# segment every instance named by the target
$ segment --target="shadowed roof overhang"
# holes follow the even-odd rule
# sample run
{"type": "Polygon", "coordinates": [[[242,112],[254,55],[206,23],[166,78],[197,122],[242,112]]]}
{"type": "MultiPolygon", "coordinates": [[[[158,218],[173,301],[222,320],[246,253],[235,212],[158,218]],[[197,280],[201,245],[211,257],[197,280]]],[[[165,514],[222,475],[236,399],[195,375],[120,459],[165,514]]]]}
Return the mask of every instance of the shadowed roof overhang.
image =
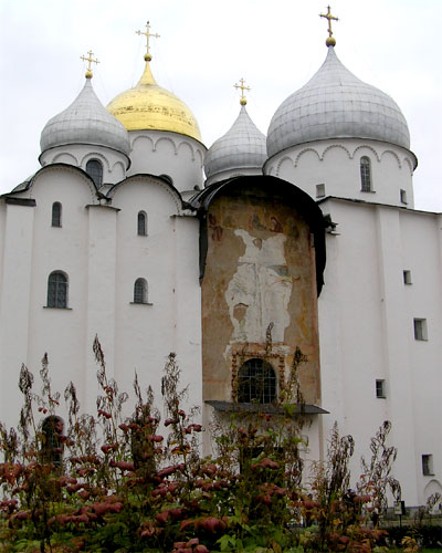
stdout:
{"type": "Polygon", "coordinates": [[[282,200],[286,205],[293,206],[296,210],[305,220],[310,227],[314,239],[315,253],[317,292],[319,297],[323,284],[323,276],[326,261],[325,238],[325,220],[322,212],[314,200],[305,192],[287,181],[271,176],[244,176],[225,180],[208,187],[193,197],[189,203],[192,208],[196,210],[200,221],[200,280],[204,277],[208,245],[207,226],[207,216],[211,203],[217,198],[223,195],[241,196],[246,189],[253,190],[262,197],[266,197],[270,200],[275,199],[282,200]]]}

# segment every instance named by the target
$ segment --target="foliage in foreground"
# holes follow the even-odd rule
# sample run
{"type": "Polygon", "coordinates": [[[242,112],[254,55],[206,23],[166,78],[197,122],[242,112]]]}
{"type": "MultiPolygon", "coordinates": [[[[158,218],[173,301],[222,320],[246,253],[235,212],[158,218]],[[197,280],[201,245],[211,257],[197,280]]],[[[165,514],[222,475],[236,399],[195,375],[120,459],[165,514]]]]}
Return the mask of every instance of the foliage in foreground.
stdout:
{"type": "Polygon", "coordinates": [[[162,391],[167,417],[162,423],[150,389],[143,395],[136,377],[134,385],[136,401],[132,418],[123,421],[122,411],[128,395],[119,391],[116,382],[108,379],[101,345],[95,340],[94,351],[98,366],[97,377],[101,392],[97,400],[97,416],[81,414],[75,388],[71,382],[64,394],[68,415],[65,433],[49,432],[36,419],[45,417],[57,424],[60,397],[52,391],[46,355],[40,373],[43,385],[41,395],[33,392],[33,376],[26,367],[22,367],[19,384],[24,400],[17,431],[0,426],[0,445],[4,458],[0,471],[2,491],[0,529],[0,551],[6,553],[65,552],[150,552],[197,553],[218,552],[293,553],[303,551],[371,552],[384,539],[383,531],[368,520],[384,506],[386,485],[400,498],[400,487],[390,474],[396,451],[386,445],[391,423],[385,422],[371,442],[371,459],[363,463],[364,473],[355,492],[349,491],[349,463],[354,445],[351,436],[340,437],[336,425],[331,437],[326,461],[315,466],[312,482],[307,491],[303,487],[303,465],[300,452],[307,446],[301,438],[304,422],[301,416],[294,416],[293,400],[301,401],[296,381],[297,367],[305,359],[299,351],[276,414],[254,413],[215,422],[213,430],[218,453],[212,458],[201,457],[200,439],[203,428],[195,420],[196,413],[182,408],[185,391],[179,388],[179,371],[174,354],[170,354],[162,382],[162,391]]]}

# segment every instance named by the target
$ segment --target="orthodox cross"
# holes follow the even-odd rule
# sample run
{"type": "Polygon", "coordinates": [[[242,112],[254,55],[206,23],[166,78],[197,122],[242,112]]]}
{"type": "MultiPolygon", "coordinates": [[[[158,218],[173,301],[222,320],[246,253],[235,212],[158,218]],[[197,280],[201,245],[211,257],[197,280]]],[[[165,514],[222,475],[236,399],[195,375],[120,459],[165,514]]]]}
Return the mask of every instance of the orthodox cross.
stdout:
{"type": "Polygon", "coordinates": [[[144,57],[145,61],[151,61],[152,57],[150,53],[150,38],[152,37],[156,38],[160,38],[160,34],[151,33],[150,30],[150,23],[151,22],[147,21],[146,26],[146,31],[136,31],[136,34],[141,35],[139,36],[144,35],[146,38],[146,53],[144,57]]]}
{"type": "Polygon", "coordinates": [[[240,104],[244,107],[247,103],[246,96],[245,98],[244,92],[245,90],[250,91],[250,87],[249,87],[245,85],[245,81],[242,77],[239,82],[241,84],[235,84],[234,87],[241,90],[241,95],[240,104]]]}
{"type": "Polygon", "coordinates": [[[79,58],[88,63],[87,68],[85,76],[89,79],[92,78],[93,74],[92,69],[92,63],[98,64],[99,60],[98,59],[93,57],[94,54],[93,54],[92,50],[89,50],[87,54],[88,54],[86,58],[86,56],[82,56],[79,58]]]}
{"type": "Polygon", "coordinates": [[[330,6],[327,6],[327,13],[325,14],[319,14],[319,16],[328,20],[328,32],[329,36],[327,40],[326,41],[327,46],[331,46],[330,45],[334,46],[336,43],[336,41],[333,36],[332,25],[332,21],[338,21],[339,19],[331,14],[331,10],[330,6]]]}

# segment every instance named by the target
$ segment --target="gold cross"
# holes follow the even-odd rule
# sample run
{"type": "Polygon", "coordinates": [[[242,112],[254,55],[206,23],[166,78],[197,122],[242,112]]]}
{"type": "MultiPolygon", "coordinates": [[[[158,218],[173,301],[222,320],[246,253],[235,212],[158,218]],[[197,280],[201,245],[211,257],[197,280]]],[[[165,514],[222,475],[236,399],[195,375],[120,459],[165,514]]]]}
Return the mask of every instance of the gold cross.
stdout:
{"type": "Polygon", "coordinates": [[[247,100],[244,94],[245,89],[246,90],[250,92],[251,88],[245,85],[245,81],[242,77],[239,82],[241,84],[235,84],[234,87],[241,90],[241,96],[240,103],[243,107],[247,104],[247,100]]]}
{"type": "Polygon", "coordinates": [[[329,46],[333,46],[337,43],[333,36],[332,25],[332,20],[335,21],[339,21],[339,19],[331,14],[331,10],[330,6],[327,6],[327,14],[319,14],[319,16],[324,18],[328,20],[328,32],[329,36],[326,41],[326,45],[329,46]]]}
{"type": "Polygon", "coordinates": [[[146,38],[146,53],[144,57],[145,61],[151,61],[152,57],[150,53],[150,37],[159,38],[160,38],[160,34],[151,33],[150,30],[150,23],[151,22],[147,21],[146,26],[146,31],[136,31],[136,34],[140,35],[144,35],[146,38]]]}
{"type": "Polygon", "coordinates": [[[88,57],[82,56],[79,58],[88,63],[87,68],[85,75],[86,78],[88,79],[92,78],[93,74],[92,69],[92,63],[96,64],[100,63],[98,59],[93,57],[94,53],[93,55],[92,49],[88,51],[88,57]]]}

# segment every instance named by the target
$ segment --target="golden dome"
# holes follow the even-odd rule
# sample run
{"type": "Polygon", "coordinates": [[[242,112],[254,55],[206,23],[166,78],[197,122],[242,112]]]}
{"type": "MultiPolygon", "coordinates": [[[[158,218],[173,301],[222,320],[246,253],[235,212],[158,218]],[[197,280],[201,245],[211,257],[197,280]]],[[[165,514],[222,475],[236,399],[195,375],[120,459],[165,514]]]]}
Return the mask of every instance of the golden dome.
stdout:
{"type": "Polygon", "coordinates": [[[107,107],[110,113],[120,121],[128,131],[150,130],[169,131],[188,136],[201,141],[199,126],[194,116],[188,107],[178,98],[173,94],[157,84],[150,70],[150,56],[145,56],[146,66],[143,75],[136,86],[122,93],[112,100],[107,107]]]}

